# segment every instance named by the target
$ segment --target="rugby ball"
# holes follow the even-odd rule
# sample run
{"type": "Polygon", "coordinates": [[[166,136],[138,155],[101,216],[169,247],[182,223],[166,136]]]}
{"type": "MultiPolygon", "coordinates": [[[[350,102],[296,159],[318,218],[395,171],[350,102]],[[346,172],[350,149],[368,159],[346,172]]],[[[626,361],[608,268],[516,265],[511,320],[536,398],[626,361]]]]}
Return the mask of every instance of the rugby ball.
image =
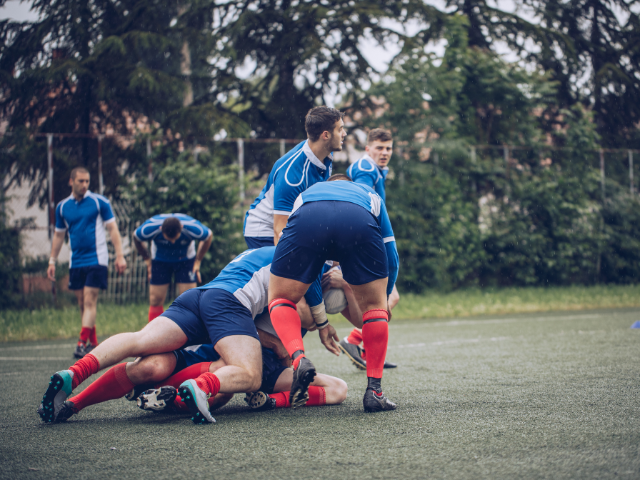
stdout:
{"type": "Polygon", "coordinates": [[[345,295],[343,290],[339,288],[331,288],[323,293],[323,297],[325,305],[325,309],[327,314],[338,314],[347,307],[348,303],[345,295]]]}

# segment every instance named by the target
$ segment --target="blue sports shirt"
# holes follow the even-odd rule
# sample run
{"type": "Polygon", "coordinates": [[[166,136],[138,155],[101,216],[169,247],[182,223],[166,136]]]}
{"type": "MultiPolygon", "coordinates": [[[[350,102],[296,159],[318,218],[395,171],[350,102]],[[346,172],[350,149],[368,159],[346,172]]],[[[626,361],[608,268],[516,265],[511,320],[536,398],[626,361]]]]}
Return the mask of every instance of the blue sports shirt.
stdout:
{"type": "Polygon", "coordinates": [[[396,282],[399,266],[399,258],[394,235],[384,202],[374,190],[367,186],[348,181],[335,181],[316,184],[305,191],[296,200],[292,213],[305,203],[320,201],[345,201],[361,206],[374,215],[380,228],[387,255],[389,271],[387,294],[391,293],[396,282]]]}
{"type": "Polygon", "coordinates": [[[69,268],[75,268],[93,266],[97,265],[108,266],[108,253],[104,225],[116,221],[109,201],[103,196],[87,190],[82,200],[78,201],[71,195],[57,204],[55,212],[56,223],[54,228],[58,232],[63,232],[68,230],[70,243],[71,255],[69,268]]]}
{"type": "Polygon", "coordinates": [[[196,257],[195,240],[202,241],[207,239],[211,232],[211,230],[198,221],[187,215],[178,213],[156,215],[147,220],[139,227],[135,231],[134,236],[140,241],[151,241],[151,258],[158,261],[169,262],[178,262],[192,259],[196,257]],[[173,244],[164,238],[162,234],[161,227],[164,220],[169,217],[175,217],[180,220],[182,227],[181,235],[173,244]]]}
{"type": "Polygon", "coordinates": [[[300,143],[275,163],[268,178],[266,185],[250,207],[246,215],[244,225],[244,237],[274,237],[273,214],[289,215],[299,194],[314,184],[325,181],[332,175],[332,157],[326,157],[323,162],[315,156],[308,144],[308,140],[300,143]]]}
{"type": "MultiPolygon", "coordinates": [[[[214,280],[198,288],[203,289],[218,288],[232,293],[246,308],[250,310],[254,319],[268,307],[268,290],[270,275],[270,269],[276,246],[247,250],[240,254],[226,266],[214,280]]],[[[310,306],[317,306],[322,302],[321,273],[305,294],[305,298],[310,306]]]]}
{"type": "Polygon", "coordinates": [[[362,158],[353,163],[347,170],[347,173],[352,180],[356,183],[367,185],[373,189],[386,203],[385,181],[389,171],[388,167],[380,168],[369,155],[365,154],[362,158]]]}

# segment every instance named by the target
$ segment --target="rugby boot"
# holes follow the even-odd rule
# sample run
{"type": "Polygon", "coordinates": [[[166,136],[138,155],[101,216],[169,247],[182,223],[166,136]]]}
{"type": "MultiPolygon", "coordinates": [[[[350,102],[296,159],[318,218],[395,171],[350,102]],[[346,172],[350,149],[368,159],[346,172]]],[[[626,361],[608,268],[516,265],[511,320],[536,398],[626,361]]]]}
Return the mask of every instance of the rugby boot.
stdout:
{"type": "Polygon", "coordinates": [[[65,401],[72,391],[72,386],[73,372],[70,370],[63,370],[56,373],[52,376],[46,391],[44,395],[40,406],[37,411],[43,421],[47,423],[51,423],[56,422],[65,401]]]}
{"type": "Polygon", "coordinates": [[[92,350],[96,348],[97,345],[95,345],[88,343],[85,347],[85,355],[91,353],[92,350]]]}
{"type": "Polygon", "coordinates": [[[152,387],[154,383],[144,383],[146,384],[135,385],[130,392],[124,395],[124,398],[129,401],[137,401],[138,397],[144,392],[152,387]]]}
{"type": "Polygon", "coordinates": [[[310,360],[305,357],[302,357],[293,373],[293,379],[290,394],[290,403],[292,408],[297,408],[305,405],[309,399],[308,392],[308,386],[314,379],[316,375],[316,369],[310,360]]]}
{"type": "Polygon", "coordinates": [[[390,362],[389,362],[385,360],[383,368],[386,369],[390,369],[397,368],[397,364],[390,362]]]}
{"type": "Polygon", "coordinates": [[[215,423],[216,421],[210,413],[208,402],[209,395],[204,393],[198,386],[195,380],[191,379],[182,383],[178,389],[178,393],[183,401],[188,407],[192,416],[191,420],[196,424],[215,423]]]}
{"type": "Polygon", "coordinates": [[[363,404],[365,412],[375,412],[389,410],[395,410],[397,407],[397,405],[386,398],[382,391],[378,392],[371,388],[367,388],[363,400],[363,404]]]}
{"type": "Polygon", "coordinates": [[[360,347],[356,345],[351,344],[347,341],[345,336],[338,344],[340,349],[351,361],[355,367],[361,370],[366,370],[366,361],[362,359],[360,352],[360,347]]]}
{"type": "Polygon", "coordinates": [[[259,391],[254,392],[245,394],[245,401],[253,411],[261,411],[272,410],[276,408],[276,400],[270,397],[266,393],[259,391]]]}
{"type": "Polygon", "coordinates": [[[84,344],[80,342],[79,341],[74,351],[73,356],[78,359],[82,358],[88,353],[84,344]]]}
{"type": "Polygon", "coordinates": [[[137,406],[143,410],[151,410],[157,412],[174,409],[174,403],[173,403],[177,396],[177,390],[172,386],[165,386],[155,389],[149,389],[140,394],[137,399],[137,406]]]}

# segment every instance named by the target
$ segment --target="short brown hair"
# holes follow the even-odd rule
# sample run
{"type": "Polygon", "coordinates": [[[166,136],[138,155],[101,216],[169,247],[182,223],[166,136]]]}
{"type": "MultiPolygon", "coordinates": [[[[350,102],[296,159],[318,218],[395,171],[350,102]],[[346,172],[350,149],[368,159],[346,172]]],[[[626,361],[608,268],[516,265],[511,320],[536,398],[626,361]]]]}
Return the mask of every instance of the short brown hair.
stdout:
{"type": "Polygon", "coordinates": [[[73,180],[75,180],[77,173],[85,173],[89,174],[89,171],[84,167],[80,166],[72,169],[70,173],[70,178],[73,180]]]}
{"type": "Polygon", "coordinates": [[[168,237],[172,239],[176,237],[180,233],[182,229],[182,225],[180,221],[177,217],[168,217],[163,221],[162,228],[162,233],[168,237]]]}
{"type": "Polygon", "coordinates": [[[308,138],[312,141],[317,141],[322,133],[326,131],[332,132],[335,124],[344,117],[344,114],[336,109],[324,106],[311,108],[305,117],[305,128],[308,138]]]}
{"type": "Polygon", "coordinates": [[[367,144],[371,144],[376,141],[386,142],[393,140],[392,135],[390,131],[382,128],[376,128],[371,130],[368,134],[367,139],[367,144]]]}
{"type": "Polygon", "coordinates": [[[341,180],[352,181],[352,179],[347,175],[342,173],[338,173],[328,177],[330,178],[326,181],[334,181],[341,180]]]}

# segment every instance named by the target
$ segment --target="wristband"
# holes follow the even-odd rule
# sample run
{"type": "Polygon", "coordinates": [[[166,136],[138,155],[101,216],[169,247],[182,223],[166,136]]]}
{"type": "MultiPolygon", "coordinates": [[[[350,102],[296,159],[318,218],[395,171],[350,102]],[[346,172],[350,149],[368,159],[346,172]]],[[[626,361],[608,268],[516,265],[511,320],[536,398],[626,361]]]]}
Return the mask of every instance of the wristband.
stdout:
{"type": "Polygon", "coordinates": [[[326,328],[329,324],[326,312],[324,301],[322,301],[318,306],[310,307],[311,313],[317,328],[320,329],[326,328]]]}
{"type": "Polygon", "coordinates": [[[50,257],[49,261],[49,265],[56,265],[56,259],[52,257],[50,257]]]}

